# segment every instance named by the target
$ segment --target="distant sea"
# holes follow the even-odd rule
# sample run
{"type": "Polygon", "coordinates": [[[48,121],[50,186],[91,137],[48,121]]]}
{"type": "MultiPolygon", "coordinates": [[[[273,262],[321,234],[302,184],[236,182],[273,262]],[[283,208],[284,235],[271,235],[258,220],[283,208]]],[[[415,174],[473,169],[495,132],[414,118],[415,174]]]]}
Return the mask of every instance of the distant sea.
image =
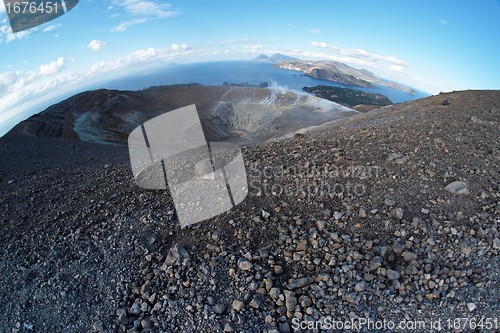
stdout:
{"type": "Polygon", "coordinates": [[[138,90],[152,86],[177,84],[198,83],[205,85],[221,85],[225,82],[235,84],[246,83],[256,85],[266,81],[269,85],[275,84],[293,90],[303,92],[303,87],[309,87],[319,85],[323,85],[348,88],[373,93],[378,93],[386,96],[394,103],[403,102],[429,96],[430,94],[414,89],[417,95],[411,95],[407,93],[387,87],[378,85],[377,88],[364,88],[348,86],[325,80],[317,79],[301,75],[302,72],[288,70],[273,67],[271,63],[265,63],[249,61],[220,61],[216,62],[193,63],[187,64],[171,64],[163,68],[159,68],[131,76],[100,84],[103,88],[123,90],[138,90]]]}

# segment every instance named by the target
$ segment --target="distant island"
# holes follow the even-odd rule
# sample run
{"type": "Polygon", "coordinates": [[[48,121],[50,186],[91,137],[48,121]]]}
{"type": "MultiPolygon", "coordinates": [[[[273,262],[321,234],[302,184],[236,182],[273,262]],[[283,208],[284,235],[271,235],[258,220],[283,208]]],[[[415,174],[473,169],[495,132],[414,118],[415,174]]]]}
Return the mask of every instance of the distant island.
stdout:
{"type": "Polygon", "coordinates": [[[299,59],[281,54],[277,53],[270,56],[264,55],[266,54],[261,54],[252,60],[255,61],[259,62],[278,63],[284,61],[295,61],[299,60],[299,59]]]}
{"type": "Polygon", "coordinates": [[[225,82],[221,85],[225,86],[242,87],[265,88],[269,87],[269,86],[268,82],[262,82],[259,84],[252,84],[247,82],[235,83],[227,82],[225,82]]]}
{"type": "Polygon", "coordinates": [[[262,54],[252,60],[260,62],[268,62],[273,63],[275,67],[291,70],[303,72],[303,75],[314,78],[326,80],[350,86],[369,88],[374,88],[378,85],[389,87],[393,89],[402,91],[411,95],[415,96],[416,92],[411,88],[397,83],[385,81],[378,77],[373,73],[365,69],[356,69],[340,62],[326,60],[322,61],[300,60],[280,54],[276,54],[269,56],[262,54]]]}
{"type": "Polygon", "coordinates": [[[329,100],[359,111],[369,111],[382,106],[386,106],[394,104],[386,96],[379,94],[361,92],[357,90],[330,86],[319,85],[312,87],[304,87],[303,90],[309,93],[313,94],[317,97],[329,100]]]}

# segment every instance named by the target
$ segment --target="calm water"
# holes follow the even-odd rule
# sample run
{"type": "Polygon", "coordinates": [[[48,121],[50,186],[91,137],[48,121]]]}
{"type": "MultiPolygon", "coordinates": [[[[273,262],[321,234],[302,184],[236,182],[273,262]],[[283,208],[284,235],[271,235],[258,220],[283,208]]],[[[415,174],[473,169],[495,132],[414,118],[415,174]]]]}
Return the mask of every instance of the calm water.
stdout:
{"type": "Polygon", "coordinates": [[[225,82],[234,83],[246,82],[256,85],[262,82],[275,83],[281,86],[301,92],[303,87],[321,85],[351,88],[366,92],[379,93],[386,96],[395,103],[430,96],[427,93],[415,90],[418,94],[415,96],[383,86],[375,88],[362,88],[347,86],[324,80],[301,76],[301,72],[293,71],[272,67],[272,64],[247,61],[225,61],[223,62],[212,62],[177,65],[170,65],[163,68],[149,71],[102,84],[102,88],[126,90],[139,90],[150,86],[192,83],[200,83],[204,85],[221,85],[225,82]]]}

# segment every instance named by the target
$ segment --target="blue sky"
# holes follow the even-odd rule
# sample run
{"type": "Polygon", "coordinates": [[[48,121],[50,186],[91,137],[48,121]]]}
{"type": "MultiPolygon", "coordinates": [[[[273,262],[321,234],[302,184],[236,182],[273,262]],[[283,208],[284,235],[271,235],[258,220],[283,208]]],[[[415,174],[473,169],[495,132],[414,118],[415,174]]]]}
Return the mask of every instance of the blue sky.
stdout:
{"type": "Polygon", "coordinates": [[[500,89],[500,42],[500,0],[462,1],[350,1],[346,0],[316,1],[271,0],[265,1],[188,0],[167,2],[158,0],[82,0],[71,12],[41,26],[15,34],[11,32],[4,5],[0,0],[0,126],[32,106],[113,77],[129,74],[144,68],[174,61],[178,63],[217,60],[250,59],[261,53],[271,54],[277,52],[305,59],[330,59],[344,62],[356,68],[365,68],[381,76],[431,93],[467,89],[500,89]]]}

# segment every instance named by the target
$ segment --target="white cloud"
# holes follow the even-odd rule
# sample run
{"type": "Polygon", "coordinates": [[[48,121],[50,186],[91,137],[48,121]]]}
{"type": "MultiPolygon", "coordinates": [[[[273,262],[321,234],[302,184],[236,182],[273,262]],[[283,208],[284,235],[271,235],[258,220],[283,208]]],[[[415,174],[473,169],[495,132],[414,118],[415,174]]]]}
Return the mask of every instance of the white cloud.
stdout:
{"type": "Polygon", "coordinates": [[[317,29],[309,29],[306,31],[317,34],[321,33],[321,30],[317,29]]]}
{"type": "Polygon", "coordinates": [[[179,15],[179,12],[171,9],[172,5],[167,3],[163,3],[154,1],[128,0],[122,0],[118,1],[115,1],[115,5],[120,6],[125,9],[126,12],[132,15],[139,16],[145,16],[147,17],[152,16],[160,18],[164,18],[173,17],[179,15]]]}
{"type": "Polygon", "coordinates": [[[442,19],[438,19],[437,22],[442,25],[448,25],[451,24],[447,21],[442,19]]]}
{"type": "Polygon", "coordinates": [[[255,50],[262,49],[263,47],[263,45],[259,45],[261,44],[257,45],[246,45],[245,44],[244,49],[251,50],[255,50]]]}
{"type": "Polygon", "coordinates": [[[45,32],[50,32],[54,30],[61,25],[59,24],[55,24],[57,25],[52,25],[48,26],[41,31],[45,32]]]}
{"type": "MultiPolygon", "coordinates": [[[[0,26],[0,44],[4,39],[6,43],[9,43],[17,39],[21,39],[29,37],[31,35],[31,31],[26,30],[15,33],[13,33],[11,28],[10,26],[5,24],[5,25],[0,26]]],[[[31,30],[36,30],[36,28],[35,28],[31,30]]]]}
{"type": "Polygon", "coordinates": [[[245,45],[243,48],[243,52],[246,53],[256,53],[263,48],[263,45],[259,45],[261,44],[257,45],[245,45]]]}
{"type": "Polygon", "coordinates": [[[175,44],[175,43],[171,45],[171,50],[177,51],[180,50],[189,50],[192,48],[189,45],[185,44],[175,44]]]}
{"type": "Polygon", "coordinates": [[[131,26],[141,24],[146,22],[149,20],[146,18],[141,18],[139,19],[133,19],[122,22],[117,26],[111,29],[111,32],[121,32],[125,31],[131,26]]]}
{"type": "Polygon", "coordinates": [[[91,49],[93,51],[97,51],[104,47],[107,44],[103,41],[99,40],[92,40],[87,46],[87,48],[91,49]]]}
{"type": "Polygon", "coordinates": [[[4,14],[2,13],[6,12],[6,9],[3,1],[0,1],[0,14],[4,14]]]}
{"type": "Polygon", "coordinates": [[[10,71],[12,72],[7,72],[0,74],[0,95],[6,92],[13,91],[22,87],[32,81],[35,75],[31,73],[27,75],[20,71],[14,71],[16,72],[10,71]]]}
{"type": "Polygon", "coordinates": [[[399,65],[392,65],[391,64],[390,69],[397,72],[403,72],[404,70],[403,66],[399,65]]]}
{"type": "Polygon", "coordinates": [[[102,71],[106,68],[107,63],[105,61],[101,61],[94,64],[85,72],[85,76],[90,76],[102,71]]]}
{"type": "Polygon", "coordinates": [[[331,50],[333,54],[322,54],[325,56],[333,60],[338,61],[345,62],[362,66],[377,67],[377,64],[384,65],[394,71],[403,72],[406,66],[406,62],[393,56],[386,56],[369,52],[363,49],[346,49],[335,46],[329,46],[327,43],[314,41],[310,45],[314,47],[331,50]]]}
{"type": "Polygon", "coordinates": [[[314,47],[327,48],[328,46],[328,44],[323,42],[320,42],[314,41],[309,44],[314,47]]]}
{"type": "Polygon", "coordinates": [[[44,64],[40,65],[39,75],[42,76],[47,76],[55,74],[61,71],[64,67],[64,59],[63,57],[59,57],[58,59],[48,64],[44,64]]]}
{"type": "Polygon", "coordinates": [[[244,38],[242,39],[238,39],[236,40],[232,39],[222,40],[216,43],[221,45],[234,44],[243,44],[253,42],[256,40],[248,38],[244,38]]]}
{"type": "MultiPolygon", "coordinates": [[[[112,3],[118,8],[123,10],[131,19],[122,22],[117,26],[111,29],[111,32],[124,32],[128,27],[146,22],[153,19],[161,19],[174,17],[180,15],[180,11],[172,9],[172,5],[167,3],[162,3],[158,1],[125,0],[116,0],[112,3]]],[[[110,16],[112,17],[116,17],[121,14],[115,13],[110,16]]],[[[107,9],[114,9],[112,6],[107,9]]]]}
{"type": "Polygon", "coordinates": [[[140,61],[145,60],[157,56],[157,52],[155,48],[149,48],[145,50],[139,50],[131,53],[131,56],[133,60],[140,61]]]}

